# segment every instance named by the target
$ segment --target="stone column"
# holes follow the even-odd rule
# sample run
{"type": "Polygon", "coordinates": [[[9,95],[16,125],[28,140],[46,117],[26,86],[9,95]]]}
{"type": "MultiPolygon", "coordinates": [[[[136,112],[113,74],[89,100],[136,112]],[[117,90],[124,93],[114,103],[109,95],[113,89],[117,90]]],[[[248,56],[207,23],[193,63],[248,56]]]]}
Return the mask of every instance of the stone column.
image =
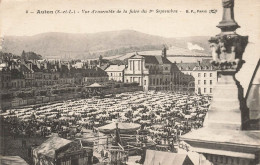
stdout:
{"type": "Polygon", "coordinates": [[[248,42],[248,37],[239,35],[234,31],[239,27],[234,19],[233,6],[234,8],[234,0],[222,0],[223,4],[223,16],[222,20],[217,27],[221,28],[221,33],[213,37],[209,40],[212,50],[212,55],[213,57],[212,64],[218,73],[219,80],[214,89],[213,90],[213,98],[204,124],[207,125],[202,128],[188,133],[180,138],[191,145],[193,150],[202,154],[206,155],[207,159],[215,165],[236,165],[259,164],[259,152],[260,148],[259,143],[260,136],[258,131],[249,131],[244,127],[246,122],[248,123],[248,112],[243,95],[243,89],[235,77],[236,74],[242,66],[244,62],[242,58],[243,54],[248,42]]]}
{"type": "Polygon", "coordinates": [[[209,40],[212,51],[212,55],[213,59],[211,63],[217,71],[219,80],[214,89],[213,90],[213,97],[212,101],[211,106],[208,113],[208,127],[216,129],[216,128],[238,130],[242,128],[242,120],[247,120],[241,117],[241,113],[245,116],[243,111],[244,107],[241,103],[243,99],[243,90],[241,86],[237,80],[236,81],[235,75],[239,70],[244,62],[242,56],[248,42],[248,37],[238,35],[235,31],[239,26],[234,19],[234,13],[233,9],[234,5],[234,0],[222,0],[223,10],[223,16],[222,20],[217,27],[221,29],[221,33],[213,37],[209,40]]]}

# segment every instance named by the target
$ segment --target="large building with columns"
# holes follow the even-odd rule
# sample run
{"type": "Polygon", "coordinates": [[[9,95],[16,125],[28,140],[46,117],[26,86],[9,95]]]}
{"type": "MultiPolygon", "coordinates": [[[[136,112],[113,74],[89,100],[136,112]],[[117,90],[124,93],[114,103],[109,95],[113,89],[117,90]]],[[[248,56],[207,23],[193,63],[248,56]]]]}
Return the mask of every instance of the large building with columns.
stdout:
{"type": "Polygon", "coordinates": [[[164,48],[161,56],[143,55],[136,53],[128,59],[128,66],[125,71],[125,82],[128,83],[137,82],[141,86],[143,86],[144,91],[151,90],[166,90],[170,88],[172,75],[172,64],[166,57],[166,49],[164,48]]]}

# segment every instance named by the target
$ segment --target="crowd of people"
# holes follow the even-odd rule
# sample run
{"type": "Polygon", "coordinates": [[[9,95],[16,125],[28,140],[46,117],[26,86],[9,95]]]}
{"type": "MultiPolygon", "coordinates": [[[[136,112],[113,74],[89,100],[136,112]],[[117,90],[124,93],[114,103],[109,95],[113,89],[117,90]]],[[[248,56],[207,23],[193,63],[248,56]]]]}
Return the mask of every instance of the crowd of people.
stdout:
{"type": "Polygon", "coordinates": [[[172,144],[177,141],[179,136],[188,132],[193,129],[201,128],[203,125],[204,118],[210,104],[211,97],[207,96],[201,96],[188,94],[169,92],[157,92],[153,91],[145,92],[140,91],[138,92],[134,92],[118,94],[103,98],[94,97],[86,99],[70,100],[59,103],[53,103],[53,104],[16,109],[10,109],[0,114],[12,135],[14,139],[19,136],[25,137],[29,136],[41,136],[45,137],[53,133],[58,133],[61,137],[68,138],[73,137],[82,131],[82,128],[91,129],[96,132],[98,127],[108,124],[115,120],[123,122],[131,122],[140,124],[141,128],[138,133],[138,134],[146,136],[140,136],[140,141],[149,139],[153,141],[157,144],[172,144]]]}

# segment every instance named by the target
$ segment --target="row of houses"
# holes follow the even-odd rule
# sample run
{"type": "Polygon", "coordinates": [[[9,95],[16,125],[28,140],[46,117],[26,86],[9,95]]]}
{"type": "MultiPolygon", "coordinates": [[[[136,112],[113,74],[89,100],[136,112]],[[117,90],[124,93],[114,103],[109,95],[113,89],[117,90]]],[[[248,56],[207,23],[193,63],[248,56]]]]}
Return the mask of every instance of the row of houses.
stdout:
{"type": "Polygon", "coordinates": [[[13,88],[20,89],[18,88],[36,87],[40,87],[53,85],[64,84],[77,84],[82,85],[87,84],[87,85],[91,84],[95,82],[104,82],[108,81],[108,76],[106,72],[99,67],[91,66],[84,66],[83,68],[79,68],[71,67],[71,65],[68,61],[67,63],[59,61],[36,60],[32,61],[28,61],[16,59],[11,60],[0,64],[0,89],[9,89],[13,88]]]}

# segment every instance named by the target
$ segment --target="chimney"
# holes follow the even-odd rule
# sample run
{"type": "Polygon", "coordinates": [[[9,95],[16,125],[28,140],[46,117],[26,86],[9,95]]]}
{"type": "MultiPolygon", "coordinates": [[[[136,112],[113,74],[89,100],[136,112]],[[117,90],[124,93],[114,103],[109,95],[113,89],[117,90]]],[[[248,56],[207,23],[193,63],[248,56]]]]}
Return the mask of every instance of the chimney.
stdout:
{"type": "Polygon", "coordinates": [[[11,69],[15,69],[15,66],[13,60],[11,64],[11,69]]]}
{"type": "Polygon", "coordinates": [[[69,62],[67,66],[70,71],[71,68],[70,63],[69,62]]]}
{"type": "Polygon", "coordinates": [[[61,65],[61,60],[60,59],[58,63],[58,67],[60,70],[62,66],[61,65]]]}
{"type": "Polygon", "coordinates": [[[166,45],[163,45],[162,54],[162,55],[165,59],[167,55],[167,50],[166,45]]]}
{"type": "Polygon", "coordinates": [[[44,65],[44,69],[48,69],[47,62],[45,60],[44,65]]]}
{"type": "Polygon", "coordinates": [[[39,61],[36,61],[36,64],[39,69],[41,69],[41,66],[39,61]]]}

